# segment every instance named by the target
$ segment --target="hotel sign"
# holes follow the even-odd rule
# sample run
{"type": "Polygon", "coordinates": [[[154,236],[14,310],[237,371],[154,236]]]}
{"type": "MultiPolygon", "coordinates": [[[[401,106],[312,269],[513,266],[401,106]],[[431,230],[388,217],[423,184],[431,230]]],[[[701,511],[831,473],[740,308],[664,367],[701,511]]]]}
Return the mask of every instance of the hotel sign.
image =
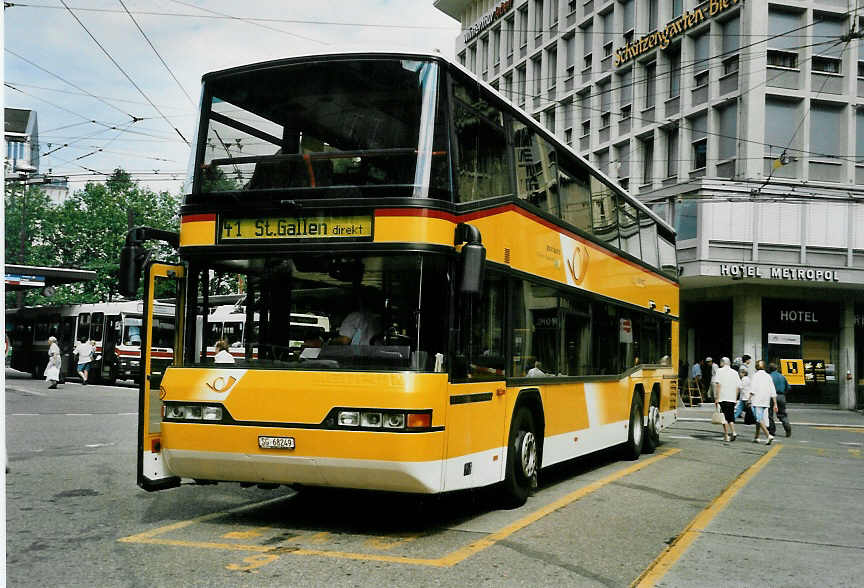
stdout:
{"type": "Polygon", "coordinates": [[[468,42],[499,19],[508,11],[512,8],[512,0],[505,0],[493,9],[488,12],[479,19],[464,31],[464,43],[468,42]]]}
{"type": "Polygon", "coordinates": [[[690,11],[685,11],[684,14],[670,22],[663,29],[658,29],[634,41],[629,42],[622,48],[615,51],[615,66],[618,67],[656,47],[665,50],[673,40],[689,29],[701,23],[708,17],[713,17],[738,4],[740,0],[708,0],[707,3],[690,11]]]}
{"type": "Polygon", "coordinates": [[[736,278],[759,278],[816,282],[839,282],[839,276],[837,270],[787,267],[769,267],[765,268],[753,265],[720,264],[720,276],[736,278]]]}

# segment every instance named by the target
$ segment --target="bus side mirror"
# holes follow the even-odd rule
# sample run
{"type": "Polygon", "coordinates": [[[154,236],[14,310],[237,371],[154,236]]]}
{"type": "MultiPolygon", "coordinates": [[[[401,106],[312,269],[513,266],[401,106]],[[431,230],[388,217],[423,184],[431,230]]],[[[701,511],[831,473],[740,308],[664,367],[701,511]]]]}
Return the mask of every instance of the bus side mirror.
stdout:
{"type": "Polygon", "coordinates": [[[126,297],[136,297],[142,268],[141,263],[146,255],[146,249],[133,244],[129,245],[128,244],[121,248],[119,274],[119,283],[118,287],[120,294],[126,297]]]}
{"type": "Polygon", "coordinates": [[[460,264],[460,276],[459,287],[460,293],[470,295],[482,293],[486,251],[482,243],[480,232],[477,228],[464,223],[457,226],[455,244],[465,243],[461,249],[460,264]]]}

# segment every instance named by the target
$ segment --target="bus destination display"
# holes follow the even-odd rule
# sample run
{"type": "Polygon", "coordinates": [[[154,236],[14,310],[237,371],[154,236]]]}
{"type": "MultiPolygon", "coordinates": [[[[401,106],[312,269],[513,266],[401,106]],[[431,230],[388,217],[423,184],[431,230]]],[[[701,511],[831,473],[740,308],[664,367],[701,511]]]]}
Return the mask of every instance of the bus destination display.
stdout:
{"type": "Polygon", "coordinates": [[[233,218],[223,218],[221,222],[220,237],[221,242],[269,239],[347,239],[356,240],[371,239],[373,224],[371,215],[343,216],[317,215],[311,216],[233,218]]]}

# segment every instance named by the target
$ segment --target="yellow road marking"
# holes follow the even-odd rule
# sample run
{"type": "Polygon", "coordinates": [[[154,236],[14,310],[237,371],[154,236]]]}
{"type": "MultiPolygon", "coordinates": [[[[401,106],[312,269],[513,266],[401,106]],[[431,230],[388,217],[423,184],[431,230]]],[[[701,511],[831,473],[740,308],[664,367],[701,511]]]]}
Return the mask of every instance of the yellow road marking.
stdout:
{"type": "MultiPolygon", "coordinates": [[[[562,508],[613,482],[670,456],[679,453],[681,449],[669,449],[657,455],[643,460],[589,484],[525,516],[484,538],[439,558],[413,558],[380,554],[367,554],[248,544],[239,544],[167,539],[158,535],[184,528],[197,523],[253,509],[286,499],[291,496],[280,497],[190,519],[131,536],[118,539],[119,542],[188,547],[234,551],[242,551],[275,554],[309,555],[332,558],[384,562],[437,567],[450,567],[489,547],[553,512],[562,508]]],[[[414,537],[406,538],[405,541],[412,541],[414,537]]]]}
{"type": "Polygon", "coordinates": [[[850,449],[848,450],[850,454],[857,458],[860,458],[861,456],[861,450],[857,449],[850,449]]]}
{"type": "Polygon", "coordinates": [[[740,475],[698,515],[689,524],[684,530],[631,585],[640,588],[653,587],[671,568],[713,519],[725,509],[729,502],[781,449],[782,445],[776,445],[740,475]]]}
{"type": "Polygon", "coordinates": [[[859,433],[864,433],[864,427],[847,427],[825,426],[814,426],[813,429],[826,430],[832,430],[852,432],[859,433]]]}
{"type": "Polygon", "coordinates": [[[260,536],[264,534],[264,530],[269,530],[269,527],[260,527],[252,529],[245,531],[234,531],[223,534],[221,537],[227,539],[249,539],[260,536]]]}

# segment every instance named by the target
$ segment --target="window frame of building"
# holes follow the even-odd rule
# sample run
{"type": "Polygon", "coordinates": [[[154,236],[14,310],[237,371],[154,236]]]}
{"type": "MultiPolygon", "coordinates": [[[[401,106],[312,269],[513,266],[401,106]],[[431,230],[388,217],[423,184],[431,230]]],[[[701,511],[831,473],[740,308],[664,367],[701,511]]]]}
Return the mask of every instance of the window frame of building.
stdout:
{"type": "Polygon", "coordinates": [[[550,29],[556,26],[559,22],[559,0],[549,0],[549,27],[550,29]]]}
{"type": "Polygon", "coordinates": [[[612,9],[601,15],[603,26],[603,59],[611,57],[613,53],[614,39],[614,4],[612,9]]]}
{"type": "Polygon", "coordinates": [[[618,79],[619,96],[620,120],[625,120],[630,118],[632,114],[633,92],[633,67],[619,74],[618,79]]]}
{"type": "Polygon", "coordinates": [[[659,0],[648,0],[648,32],[652,32],[657,29],[659,22],[659,0]]]}
{"type": "Polygon", "coordinates": [[[489,63],[489,35],[485,35],[479,39],[480,51],[480,58],[481,62],[479,71],[481,71],[484,76],[488,73],[489,63]]]}
{"type": "Polygon", "coordinates": [[[518,104],[521,108],[525,106],[527,98],[527,68],[524,62],[521,66],[516,68],[516,77],[517,75],[516,83],[516,90],[518,93],[518,104]]]}
{"type": "Polygon", "coordinates": [[[654,149],[654,138],[652,134],[651,136],[640,139],[640,141],[642,156],[642,168],[641,172],[642,180],[642,184],[645,185],[653,183],[654,149]]]}
{"type": "Polygon", "coordinates": [[[734,101],[717,108],[718,136],[717,146],[718,150],[717,157],[719,161],[725,161],[737,158],[738,126],[738,116],[739,110],[737,101],[734,101]],[[734,114],[729,121],[730,115],[734,110],[734,114]]]}
{"type": "Polygon", "coordinates": [[[681,48],[679,44],[673,49],[667,51],[667,57],[669,61],[668,99],[672,99],[680,97],[681,91],[681,48]]]}
{"type": "Polygon", "coordinates": [[[800,46],[805,44],[800,36],[785,34],[794,31],[799,30],[802,26],[804,12],[800,10],[792,10],[774,5],[768,5],[768,34],[766,64],[768,68],[778,68],[790,70],[799,70],[799,56],[800,46]]]}
{"type": "Polygon", "coordinates": [[[709,66],[710,62],[709,57],[709,45],[710,37],[707,29],[699,35],[693,37],[694,51],[694,55],[692,67],[693,71],[694,90],[695,90],[707,85],[709,81],[709,66]]]}
{"type": "Polygon", "coordinates": [[[511,17],[505,20],[505,24],[503,26],[505,42],[505,58],[512,59],[514,51],[515,41],[515,18],[511,16],[511,17]]]}
{"type": "Polygon", "coordinates": [[[539,99],[543,90],[542,85],[542,55],[538,55],[531,59],[531,63],[533,80],[532,92],[535,99],[539,99]]]}
{"type": "Polygon", "coordinates": [[[583,36],[583,74],[591,71],[593,64],[593,18],[586,23],[586,26],[579,26],[583,36]]]}
{"type": "Polygon", "coordinates": [[[542,44],[544,15],[544,0],[534,0],[533,3],[534,19],[535,31],[534,29],[535,37],[535,47],[541,43],[542,44]]]}
{"type": "Polygon", "coordinates": [[[657,64],[656,60],[652,60],[652,61],[645,63],[643,67],[645,82],[644,86],[645,91],[643,104],[645,109],[649,109],[654,107],[656,103],[656,78],[657,64]]]}
{"type": "Polygon", "coordinates": [[[707,112],[701,114],[688,119],[688,124],[691,130],[691,170],[699,170],[707,168],[707,131],[708,119],[707,112]]]}
{"type": "Polygon", "coordinates": [[[666,130],[666,179],[677,178],[679,173],[679,147],[680,131],[679,126],[675,125],[666,130]]]}
{"type": "Polygon", "coordinates": [[[501,59],[501,28],[500,26],[493,29],[491,36],[492,41],[492,60],[493,66],[499,66],[501,59]]]}
{"type": "Polygon", "coordinates": [[[519,25],[519,45],[520,49],[527,48],[528,40],[529,19],[528,6],[527,4],[518,9],[519,25]]]}
{"type": "Polygon", "coordinates": [[[847,104],[818,101],[810,102],[809,113],[811,120],[811,129],[809,145],[810,158],[835,161],[845,153],[846,137],[846,128],[848,124],[847,104]],[[831,120],[826,119],[830,116],[831,120]]]}
{"type": "Polygon", "coordinates": [[[600,98],[600,129],[601,131],[611,126],[611,110],[612,106],[611,91],[611,79],[606,80],[597,84],[597,93],[600,98]]]}
{"type": "Polygon", "coordinates": [[[549,92],[555,90],[557,83],[557,69],[558,65],[557,54],[557,46],[552,46],[545,53],[547,80],[546,87],[549,92]]]}

